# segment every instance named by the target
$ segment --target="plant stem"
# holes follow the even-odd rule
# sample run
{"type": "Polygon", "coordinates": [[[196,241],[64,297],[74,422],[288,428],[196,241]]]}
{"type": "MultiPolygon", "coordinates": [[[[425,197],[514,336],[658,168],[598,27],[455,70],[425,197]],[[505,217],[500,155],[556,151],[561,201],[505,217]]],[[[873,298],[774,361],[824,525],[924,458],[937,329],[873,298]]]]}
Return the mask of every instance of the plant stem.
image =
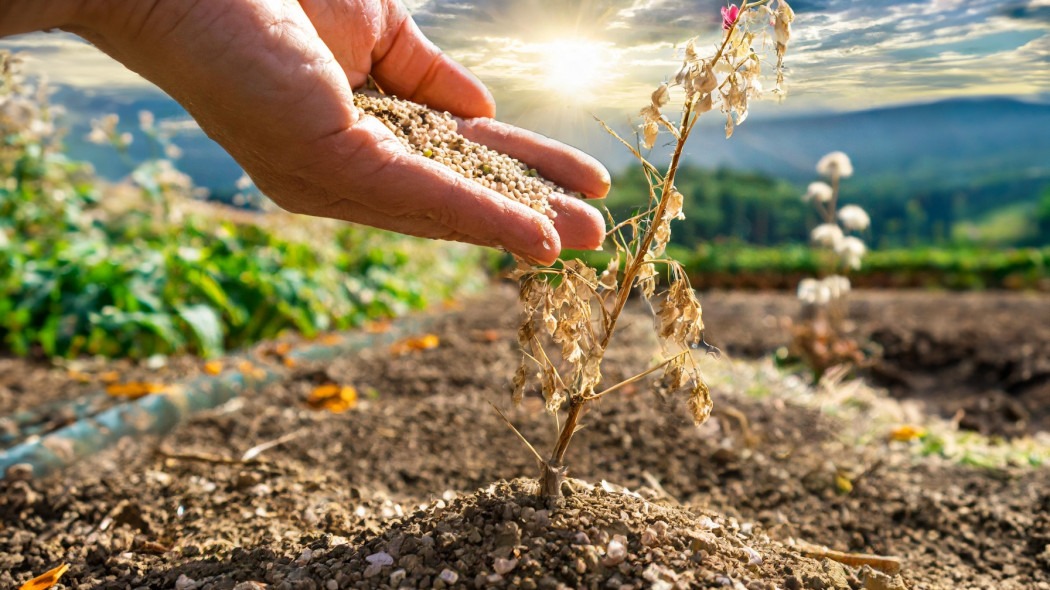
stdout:
{"type": "Polygon", "coordinates": [[[656,371],[662,369],[676,359],[688,353],[683,351],[636,375],[604,390],[598,393],[589,395],[584,397],[584,401],[590,401],[598,399],[604,396],[641,379],[656,371]]]}
{"type": "Polygon", "coordinates": [[[561,484],[567,472],[564,466],[564,456],[572,437],[576,430],[582,410],[587,400],[579,396],[574,396],[570,401],[568,415],[559,435],[558,439],[550,459],[541,464],[541,472],[539,495],[545,498],[559,498],[561,494],[561,484]]]}
{"type": "MultiPolygon", "coordinates": [[[[606,329],[599,344],[600,352],[598,358],[602,358],[609,344],[620,314],[626,304],[638,272],[645,260],[645,255],[653,240],[656,226],[666,210],[668,200],[667,195],[672,188],[675,176],[688,135],[688,124],[692,111],[692,104],[687,104],[683,113],[681,128],[687,130],[678,138],[672,159],[661,186],[661,198],[653,217],[656,222],[651,224],[634,253],[631,265],[626,269],[612,310],[607,317],[606,329]]],[[[571,396],[566,421],[562,427],[556,444],[549,460],[543,463],[540,481],[540,496],[550,498],[560,497],[560,485],[566,473],[563,464],[564,456],[578,424],[581,413],[585,405],[591,399],[578,392],[571,396]]]]}
{"type": "MultiPolygon", "coordinates": [[[[674,190],[674,180],[686,142],[699,115],[694,116],[695,99],[686,103],[679,126],[672,130],[677,141],[667,172],[660,181],[660,201],[652,215],[652,220],[633,252],[631,261],[625,270],[612,309],[606,313],[605,331],[598,343],[597,362],[600,364],[609,345],[619,317],[625,306],[642,265],[653,262],[645,259],[668,204],[670,191],[674,190]]],[[[570,397],[568,414],[550,458],[542,463],[539,495],[548,498],[561,497],[560,486],[565,476],[564,456],[578,425],[583,408],[589,402],[665,365],[673,359],[668,360],[634,378],[610,388],[597,395],[576,391],[570,397]]],[[[718,50],[709,63],[710,68],[721,59],[740,19],[736,19],[726,33],[718,50]]],[[[642,162],[644,169],[657,173],[656,169],[647,163],[637,151],[620,139],[642,162]]],[[[741,2],[743,11],[766,3],[770,0],[760,0],[751,3],[741,2]]],[[[602,123],[615,137],[619,138],[608,126],[602,123]]],[[[650,191],[654,188],[650,182],[650,191]]],[[[602,302],[603,312],[606,306],[602,302]]]]}
{"type": "MultiPolygon", "coordinates": [[[[654,221],[644,235],[641,243],[633,254],[632,264],[626,269],[613,309],[610,313],[610,320],[605,333],[600,343],[600,348],[603,356],[608,346],[619,316],[626,303],[629,296],[639,269],[645,261],[645,254],[648,250],[654,237],[655,229],[667,207],[667,195],[673,186],[674,180],[685,144],[689,134],[687,129],[677,140],[675,150],[667,173],[664,177],[661,189],[661,198],[653,217],[654,221]]],[[[692,104],[687,104],[683,113],[681,127],[685,129],[692,113],[692,104]]]]}

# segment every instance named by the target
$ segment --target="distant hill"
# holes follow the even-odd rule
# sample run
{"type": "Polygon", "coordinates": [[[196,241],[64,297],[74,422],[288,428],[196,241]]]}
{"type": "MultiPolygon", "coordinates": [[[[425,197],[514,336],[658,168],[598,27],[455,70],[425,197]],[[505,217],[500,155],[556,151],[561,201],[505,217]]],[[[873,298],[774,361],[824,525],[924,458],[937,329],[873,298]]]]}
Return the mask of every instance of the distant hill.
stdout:
{"type": "MultiPolygon", "coordinates": [[[[813,169],[820,156],[832,150],[844,150],[852,159],[857,174],[845,187],[845,196],[853,200],[883,200],[906,201],[912,197],[926,200],[926,208],[939,206],[943,199],[953,200],[957,218],[983,214],[1000,205],[1032,200],[1050,180],[1050,104],[1031,103],[1008,98],[972,98],[850,112],[761,119],[759,114],[738,128],[731,140],[725,140],[718,116],[709,117],[700,133],[695,133],[686,155],[687,161],[707,168],[726,167],[757,171],[780,177],[801,186],[816,178],[813,169]]],[[[174,101],[155,93],[126,96],[91,94],[60,86],[53,101],[67,107],[72,129],[68,139],[71,155],[93,162],[101,173],[110,177],[122,177],[128,170],[115,153],[84,142],[90,119],[112,111],[120,115],[123,125],[134,127],[139,109],[152,110],[159,118],[189,118],[174,101]]],[[[178,165],[199,183],[220,193],[230,191],[241,172],[235,162],[197,128],[182,135],[177,142],[186,154],[178,165]]],[[[620,150],[615,154],[596,154],[615,170],[629,164],[620,150]]],[[[145,145],[132,145],[133,156],[145,154],[145,145]]]]}
{"type": "Polygon", "coordinates": [[[718,133],[695,134],[689,160],[702,165],[739,167],[738,162],[748,162],[751,168],[799,181],[811,179],[817,158],[830,151],[841,150],[852,156],[857,177],[895,176],[922,183],[950,184],[1004,176],[1050,176],[1050,105],[994,97],[989,98],[957,99],[861,111],[766,119],[753,119],[738,127],[732,139],[727,141],[718,133]]]}

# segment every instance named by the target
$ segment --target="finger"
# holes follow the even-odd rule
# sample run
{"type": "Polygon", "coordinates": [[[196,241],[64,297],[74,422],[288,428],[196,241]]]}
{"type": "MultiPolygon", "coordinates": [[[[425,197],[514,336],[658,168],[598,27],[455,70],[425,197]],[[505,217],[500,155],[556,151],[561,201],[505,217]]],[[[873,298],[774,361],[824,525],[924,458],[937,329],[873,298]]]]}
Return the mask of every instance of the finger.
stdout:
{"type": "Polygon", "coordinates": [[[388,43],[378,43],[373,53],[372,74],[385,91],[406,99],[425,104],[437,110],[445,110],[459,116],[470,117],[493,117],[495,112],[495,103],[487,88],[466,68],[451,59],[425,37],[413,20],[398,2],[394,15],[393,34],[385,37],[392,40],[388,43]]]}
{"type": "Polygon", "coordinates": [[[582,250],[593,250],[598,248],[603,244],[605,237],[605,219],[598,210],[580,199],[560,194],[554,194],[548,199],[551,207],[557,214],[554,220],[555,228],[560,237],[562,248],[566,248],[582,250]]]}
{"type": "Polygon", "coordinates": [[[364,204],[342,202],[332,205],[328,210],[315,212],[319,216],[329,217],[415,237],[440,240],[453,241],[487,247],[498,247],[500,244],[457,232],[450,228],[435,224],[431,221],[426,219],[413,219],[400,216],[393,216],[371,208],[364,204]]]}
{"type": "Polygon", "coordinates": [[[330,204],[312,214],[344,220],[394,232],[423,238],[454,241],[487,247],[500,247],[518,256],[543,265],[553,264],[562,250],[557,233],[540,230],[545,238],[537,242],[526,232],[519,231],[512,222],[491,222],[491,228],[501,227],[506,231],[498,232],[485,231],[479,232],[475,229],[460,230],[462,224],[456,223],[446,225],[435,216],[424,213],[418,216],[392,215],[380,210],[375,210],[365,204],[349,200],[341,200],[330,204]]]}
{"type": "Polygon", "coordinates": [[[430,237],[465,236],[473,243],[502,246],[516,254],[547,264],[555,260],[561,249],[561,240],[550,219],[528,207],[501,195],[427,158],[408,153],[384,125],[374,117],[364,117],[335,145],[325,151],[339,160],[353,164],[345,168],[327,167],[326,182],[331,188],[327,193],[338,197],[313,204],[309,213],[368,223],[362,217],[370,210],[386,216],[383,228],[430,237]]]}
{"type": "Polygon", "coordinates": [[[543,177],[573,192],[582,192],[587,198],[603,198],[608,192],[610,185],[610,174],[600,162],[588,154],[542,135],[488,118],[473,118],[469,119],[457,119],[459,133],[471,140],[513,157],[536,169],[543,177]]]}
{"type": "MultiPolygon", "coordinates": [[[[411,214],[391,215],[375,209],[367,204],[341,201],[330,208],[315,214],[342,219],[419,237],[456,241],[490,247],[501,246],[518,255],[526,256],[543,264],[551,264],[559,252],[554,252],[553,257],[545,251],[524,250],[514,244],[505,231],[487,232],[480,235],[464,233],[456,227],[434,222],[446,215],[421,209],[411,214]]],[[[605,220],[597,209],[576,198],[560,194],[554,194],[549,199],[550,206],[557,212],[553,225],[562,249],[593,250],[601,246],[605,237],[605,220]]],[[[488,224],[495,228],[507,228],[508,222],[496,222],[488,224]]],[[[528,236],[522,239],[527,243],[534,238],[528,236]]],[[[505,199],[500,195],[495,195],[496,199],[505,199]]],[[[535,212],[528,210],[529,217],[535,212]]],[[[519,205],[515,202],[507,201],[513,205],[519,205]]]]}

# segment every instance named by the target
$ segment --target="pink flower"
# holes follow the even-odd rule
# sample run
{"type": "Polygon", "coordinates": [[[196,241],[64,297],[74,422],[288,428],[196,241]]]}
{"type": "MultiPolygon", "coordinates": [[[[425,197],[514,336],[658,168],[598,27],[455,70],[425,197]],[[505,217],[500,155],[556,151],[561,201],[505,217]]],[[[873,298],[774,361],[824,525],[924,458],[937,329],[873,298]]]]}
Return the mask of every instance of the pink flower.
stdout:
{"type": "Polygon", "coordinates": [[[739,7],[735,5],[721,8],[721,13],[723,17],[723,29],[726,30],[730,29],[736,21],[739,15],[739,7]]]}

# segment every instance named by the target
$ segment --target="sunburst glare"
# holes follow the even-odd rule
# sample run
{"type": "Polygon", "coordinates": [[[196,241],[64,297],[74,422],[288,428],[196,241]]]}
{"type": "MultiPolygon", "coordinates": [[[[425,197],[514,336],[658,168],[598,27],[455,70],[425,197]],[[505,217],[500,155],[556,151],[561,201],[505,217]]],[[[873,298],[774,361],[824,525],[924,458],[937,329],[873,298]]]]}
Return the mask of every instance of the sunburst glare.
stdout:
{"type": "Polygon", "coordinates": [[[563,101],[579,104],[592,103],[602,95],[602,91],[610,87],[614,77],[615,51],[612,44],[583,38],[568,38],[533,45],[541,75],[542,83],[557,94],[563,101]]]}

